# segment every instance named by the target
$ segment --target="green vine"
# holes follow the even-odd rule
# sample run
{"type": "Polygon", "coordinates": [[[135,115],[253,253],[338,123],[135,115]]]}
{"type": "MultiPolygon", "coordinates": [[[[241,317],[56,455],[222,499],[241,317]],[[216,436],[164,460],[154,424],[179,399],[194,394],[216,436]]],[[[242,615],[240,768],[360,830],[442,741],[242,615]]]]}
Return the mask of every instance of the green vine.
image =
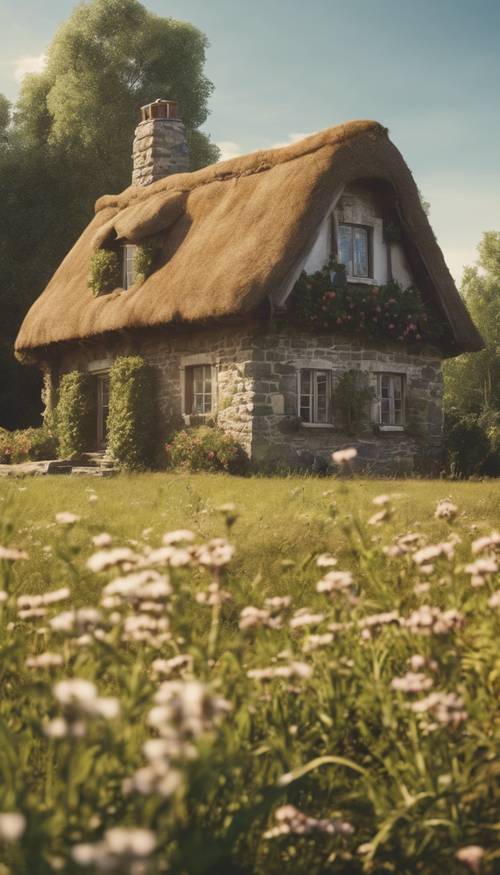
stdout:
{"type": "Polygon", "coordinates": [[[86,374],[77,371],[73,371],[62,376],[59,386],[59,398],[55,417],[60,455],[64,458],[74,458],[88,449],[92,419],[92,407],[91,403],[89,379],[86,374]]]}
{"type": "Polygon", "coordinates": [[[130,470],[141,470],[152,466],[156,449],[155,411],[153,375],[151,370],[140,356],[120,356],[114,363],[110,372],[110,390],[109,413],[107,424],[108,432],[108,452],[123,468],[130,470]]]}
{"type": "Polygon", "coordinates": [[[331,261],[325,268],[311,275],[302,273],[295,286],[290,299],[289,310],[292,320],[301,326],[308,326],[315,331],[333,331],[356,333],[372,339],[392,339],[396,341],[417,343],[441,339],[444,329],[437,319],[430,317],[417,290],[412,287],[404,289],[395,280],[381,286],[347,283],[344,266],[331,261]]]}
{"type": "Polygon", "coordinates": [[[161,240],[153,238],[137,246],[134,255],[134,268],[136,283],[141,284],[153,271],[155,267],[161,251],[161,240]]]}
{"type": "Polygon", "coordinates": [[[111,292],[120,285],[120,260],[118,255],[115,251],[106,249],[100,249],[92,255],[90,265],[90,272],[88,282],[89,287],[91,288],[95,297],[111,292]]]}

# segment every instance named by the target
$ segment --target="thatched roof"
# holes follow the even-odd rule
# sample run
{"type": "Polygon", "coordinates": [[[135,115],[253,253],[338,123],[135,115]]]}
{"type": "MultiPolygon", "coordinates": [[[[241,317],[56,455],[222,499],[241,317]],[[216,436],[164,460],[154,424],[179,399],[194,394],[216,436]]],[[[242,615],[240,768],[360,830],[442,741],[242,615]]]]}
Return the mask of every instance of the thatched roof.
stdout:
{"type": "Polygon", "coordinates": [[[481,349],[482,343],[458,293],[420,203],[418,191],[405,162],[381,125],[372,121],[354,121],[317,133],[287,147],[257,152],[189,173],[169,176],[145,188],[131,187],[118,195],[101,197],[96,204],[96,215],[62,263],[49,284],[27,314],[15,344],[20,351],[65,341],[89,338],[108,331],[165,324],[175,320],[191,321],[250,313],[267,297],[279,302],[315,239],[319,226],[344,186],[357,179],[375,178],[387,181],[394,190],[408,252],[419,284],[426,286],[448,319],[454,351],[481,349]],[[87,283],[92,252],[113,236],[135,242],[159,233],[164,241],[159,267],[136,289],[94,297],[87,283]]]}

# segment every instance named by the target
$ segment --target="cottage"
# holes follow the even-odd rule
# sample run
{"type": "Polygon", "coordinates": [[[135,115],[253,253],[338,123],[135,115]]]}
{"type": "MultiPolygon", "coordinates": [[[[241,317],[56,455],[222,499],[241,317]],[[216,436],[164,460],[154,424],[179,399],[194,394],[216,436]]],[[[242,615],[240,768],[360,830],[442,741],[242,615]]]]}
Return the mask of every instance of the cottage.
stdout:
{"type": "Polygon", "coordinates": [[[453,282],[420,201],[415,181],[384,127],[373,121],[354,121],[328,129],[286,147],[260,151],[189,173],[185,132],[175,101],[158,101],[143,108],[134,143],[132,185],[121,194],[98,199],[94,217],[25,318],[16,341],[17,353],[35,361],[45,372],[54,396],[63,373],[77,369],[91,374],[96,400],[94,448],[105,449],[110,366],[118,355],[139,354],[157,371],[157,419],[164,432],[209,421],[237,437],[257,465],[316,466],[345,444],[357,446],[360,465],[377,472],[430,471],[440,464],[442,429],[442,359],[482,348],[482,343],[453,282]]]}

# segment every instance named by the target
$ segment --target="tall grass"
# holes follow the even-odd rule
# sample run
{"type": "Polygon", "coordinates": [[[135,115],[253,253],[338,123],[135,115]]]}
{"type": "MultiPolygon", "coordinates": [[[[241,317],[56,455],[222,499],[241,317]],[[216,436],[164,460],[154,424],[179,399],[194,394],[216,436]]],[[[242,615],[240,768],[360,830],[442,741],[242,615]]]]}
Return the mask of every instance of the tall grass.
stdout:
{"type": "Polygon", "coordinates": [[[498,782],[499,605],[497,552],[498,486],[403,482],[381,483],[297,478],[237,480],[211,476],[185,477],[145,475],[108,481],[37,481],[3,484],[0,548],[0,675],[0,860],[11,873],[145,872],[204,873],[379,873],[494,872],[500,858],[495,793],[498,782]]]}

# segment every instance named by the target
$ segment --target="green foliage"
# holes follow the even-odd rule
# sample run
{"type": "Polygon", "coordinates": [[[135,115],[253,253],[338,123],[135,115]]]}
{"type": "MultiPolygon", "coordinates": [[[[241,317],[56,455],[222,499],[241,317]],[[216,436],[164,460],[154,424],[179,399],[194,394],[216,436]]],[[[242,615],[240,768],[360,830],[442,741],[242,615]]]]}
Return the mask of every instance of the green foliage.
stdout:
{"type": "Polygon", "coordinates": [[[56,414],[57,430],[60,455],[64,458],[71,458],[76,457],[89,448],[89,439],[92,409],[90,397],[90,388],[89,379],[87,375],[78,371],[73,371],[63,375],[60,381],[56,414]]]}
{"type": "Polygon", "coordinates": [[[354,285],[345,281],[344,266],[332,262],[320,271],[310,275],[302,273],[294,288],[289,304],[291,318],[301,326],[308,326],[315,331],[355,332],[369,338],[410,342],[437,341],[443,334],[443,328],[436,319],[431,319],[416,289],[410,287],[404,290],[395,280],[382,286],[354,285]]]}
{"type": "Polygon", "coordinates": [[[134,270],[136,278],[136,282],[141,283],[152,273],[154,269],[161,252],[162,244],[160,239],[156,238],[144,242],[136,246],[134,257],[134,270]]]}
{"type": "Polygon", "coordinates": [[[234,438],[217,428],[205,426],[195,428],[178,432],[166,446],[167,456],[169,462],[172,466],[184,468],[191,471],[225,471],[232,474],[243,474],[248,468],[248,458],[241,444],[234,438]]]}
{"type": "Polygon", "coordinates": [[[110,394],[108,424],[108,451],[113,458],[122,468],[130,470],[138,470],[150,467],[153,463],[156,451],[156,440],[154,390],[153,372],[140,356],[123,356],[116,359],[110,372],[110,394]]]}
{"type": "Polygon", "coordinates": [[[339,422],[341,428],[348,434],[358,433],[363,426],[370,423],[370,403],[373,397],[373,389],[367,383],[367,375],[359,371],[349,370],[342,375],[334,389],[333,398],[334,420],[339,422]]]}
{"type": "Polygon", "coordinates": [[[37,421],[41,380],[34,369],[31,378],[20,374],[29,372],[14,361],[12,345],[23,317],[93,215],[95,200],[103,194],[123,190],[131,183],[131,144],[141,105],[161,97],[177,97],[187,129],[193,170],[218,159],[217,149],[198,128],[206,121],[212,85],[203,73],[207,38],[191,24],[152,14],[138,0],[94,0],[78,4],[69,18],[56,33],[48,50],[48,66],[40,73],[24,77],[12,124],[7,128],[8,110],[6,101],[0,101],[0,218],[1,235],[0,260],[2,320],[0,326],[0,345],[10,353],[2,365],[2,386],[0,390],[0,422],[12,428],[37,421]],[[17,384],[23,391],[3,389],[17,384]]]}
{"type": "Polygon", "coordinates": [[[57,450],[57,441],[46,428],[31,428],[11,432],[0,428],[0,464],[17,463],[29,460],[33,461],[56,458],[57,450]]]}
{"type": "Polygon", "coordinates": [[[89,279],[88,283],[93,292],[94,296],[111,292],[120,285],[120,260],[118,255],[114,250],[100,249],[91,256],[89,279]]]}
{"type": "Polygon", "coordinates": [[[228,508],[214,509],[228,478],[149,476],[96,484],[100,498],[90,509],[80,483],[55,483],[62,503],[57,507],[46,484],[29,483],[21,496],[14,484],[0,484],[10,514],[3,514],[1,544],[26,551],[28,558],[0,562],[0,639],[2,643],[2,700],[0,760],[0,811],[20,813],[26,820],[18,840],[2,843],[2,862],[11,872],[78,875],[76,858],[102,851],[108,829],[122,826],[104,863],[123,875],[140,867],[150,875],[162,873],[300,875],[362,875],[461,873],[456,854],[472,844],[482,849],[481,875],[494,875],[498,858],[496,837],[498,765],[498,593],[493,572],[483,571],[477,587],[467,566],[479,558],[492,569],[495,544],[473,553],[470,523],[479,526],[478,536],[490,535],[468,483],[452,489],[468,499],[452,522],[434,518],[428,496],[435,484],[396,484],[385,522],[374,539],[367,502],[382,486],[336,484],[340,514],[332,519],[322,483],[306,480],[240,481],[249,515],[228,508]],[[275,831],[277,812],[286,804],[322,821],[315,832],[275,831]],[[111,549],[108,567],[88,564],[98,526],[104,526],[128,560],[124,566],[111,549]],[[152,830],[156,850],[142,859],[118,851],[135,827],[152,830]],[[344,583],[330,594],[317,581],[340,580],[315,562],[325,552],[335,552],[344,583]],[[415,550],[439,544],[424,594],[415,550]],[[167,550],[161,546],[167,519],[177,529],[188,525],[201,536],[174,534],[167,550]],[[232,562],[230,544],[206,540],[221,532],[221,514],[239,550],[232,562]],[[47,526],[55,510],[79,510],[75,524],[47,526]],[[410,522],[414,540],[402,541],[410,522]],[[262,537],[273,549],[262,557],[262,537]],[[69,608],[88,608],[74,615],[69,608]]]}
{"type": "Polygon", "coordinates": [[[475,353],[468,353],[446,362],[444,368],[445,387],[444,400],[447,422],[454,433],[447,436],[450,449],[450,461],[461,474],[477,466],[477,446],[473,447],[474,435],[482,434],[479,443],[484,452],[482,467],[488,470],[500,468],[500,449],[498,445],[498,434],[500,430],[500,232],[485,232],[478,247],[479,257],[477,266],[465,268],[462,285],[462,293],[471,315],[485,342],[485,349],[475,353]],[[469,444],[464,435],[470,436],[473,465],[467,458],[469,444]],[[457,444],[455,439],[459,431],[463,436],[457,444]],[[463,419],[463,428],[458,429],[457,421],[463,419]]]}

